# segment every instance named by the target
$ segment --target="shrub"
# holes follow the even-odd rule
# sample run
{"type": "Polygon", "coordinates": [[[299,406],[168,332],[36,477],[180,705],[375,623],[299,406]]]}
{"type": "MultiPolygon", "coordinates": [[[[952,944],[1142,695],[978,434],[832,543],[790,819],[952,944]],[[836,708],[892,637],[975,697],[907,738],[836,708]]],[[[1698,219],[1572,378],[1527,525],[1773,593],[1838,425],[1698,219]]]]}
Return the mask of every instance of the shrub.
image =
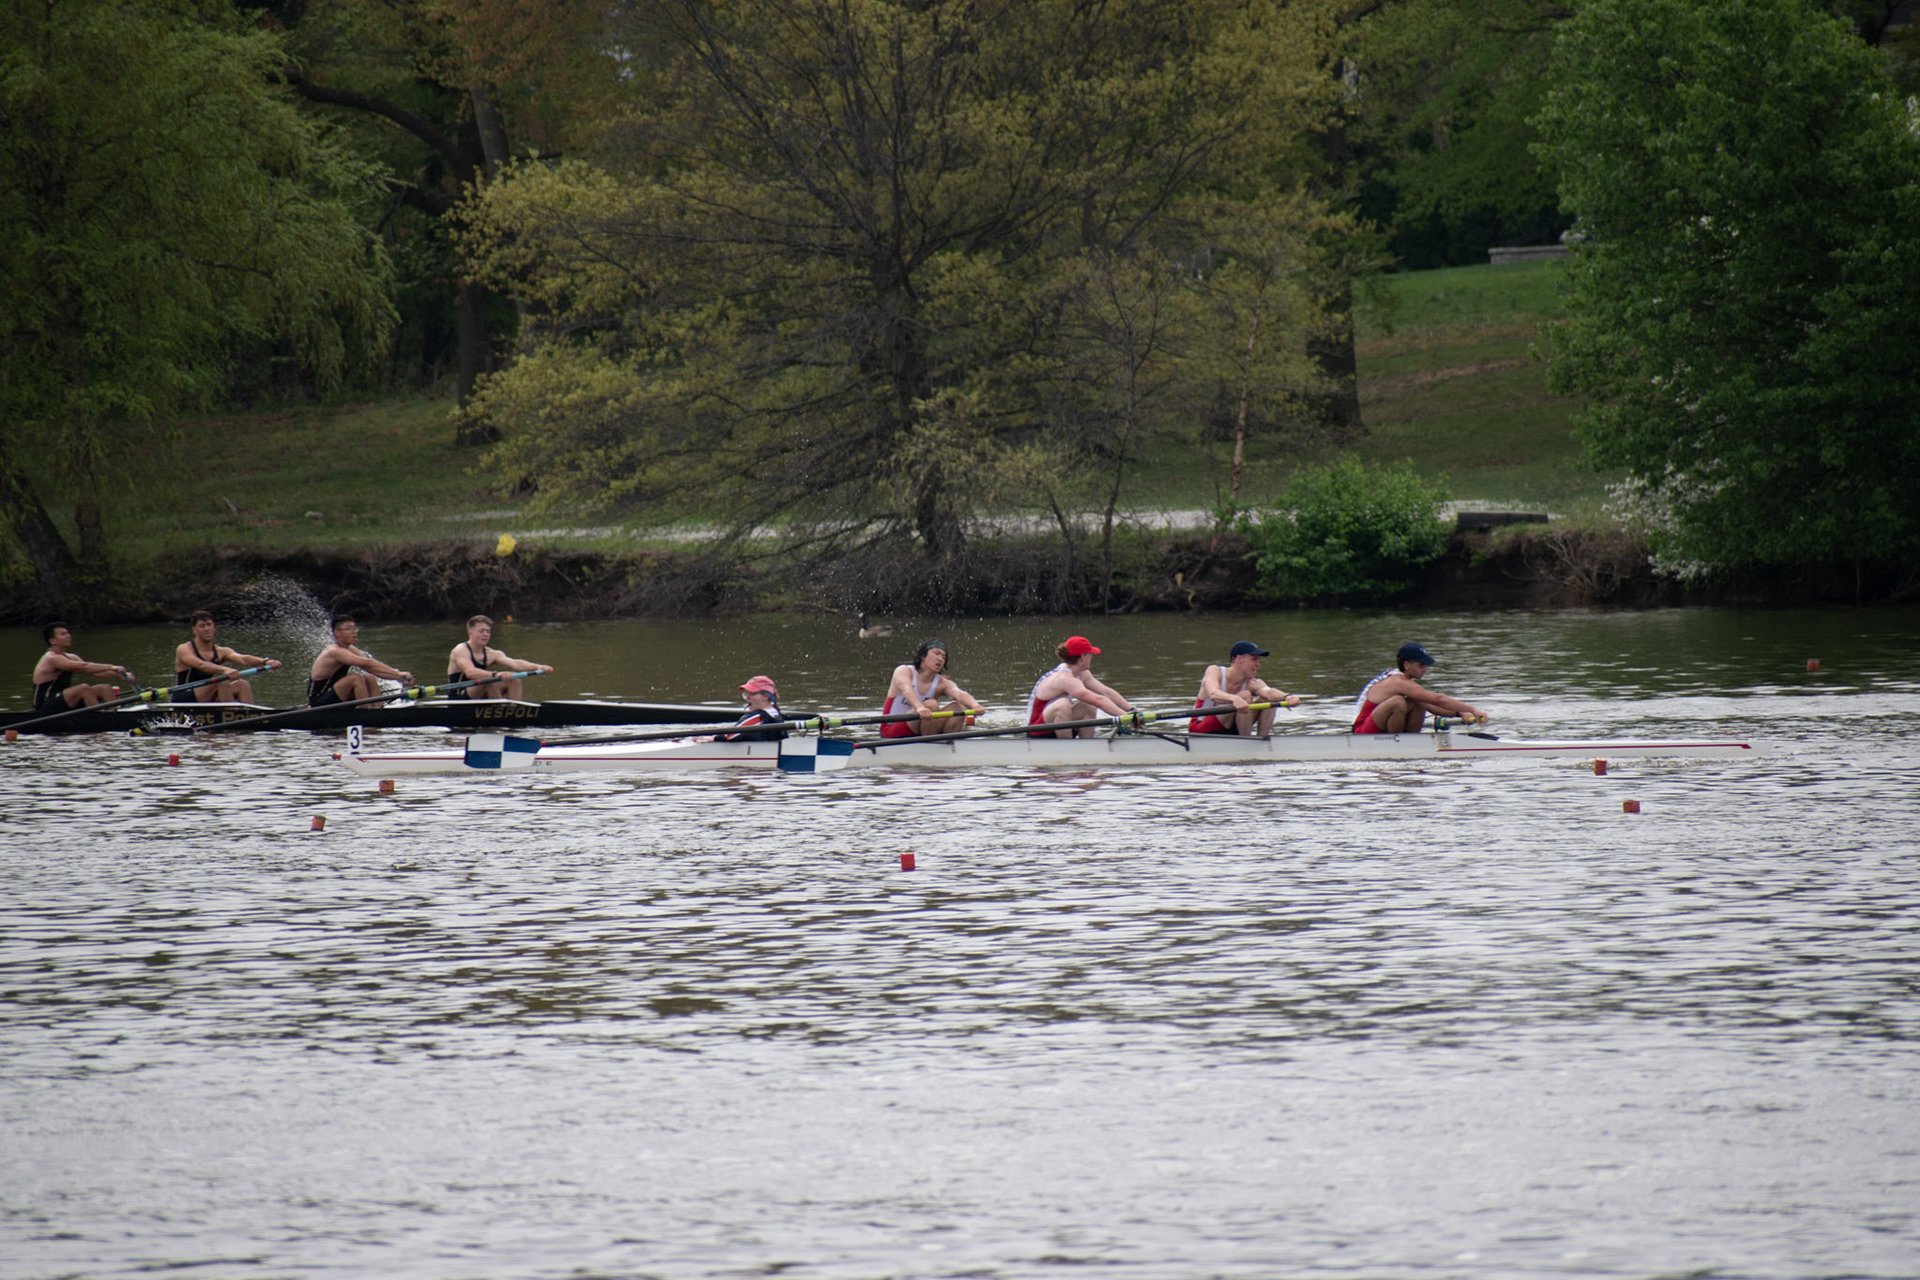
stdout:
{"type": "Polygon", "coordinates": [[[1408,463],[1389,468],[1369,467],[1350,457],[1298,472],[1274,504],[1248,518],[1247,533],[1257,573],[1256,591],[1263,599],[1289,603],[1332,597],[1372,597],[1402,593],[1412,585],[1414,572],[1443,553],[1447,537],[1439,515],[1449,495],[1443,482],[1423,480],[1408,463]]]}

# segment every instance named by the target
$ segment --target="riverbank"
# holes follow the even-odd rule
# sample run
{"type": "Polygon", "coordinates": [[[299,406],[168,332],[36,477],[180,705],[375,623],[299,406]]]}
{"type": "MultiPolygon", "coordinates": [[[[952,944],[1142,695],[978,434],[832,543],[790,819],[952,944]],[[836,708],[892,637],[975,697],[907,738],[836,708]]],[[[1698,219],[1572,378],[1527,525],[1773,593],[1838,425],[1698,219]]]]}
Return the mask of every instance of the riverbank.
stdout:
{"type": "MultiPolygon", "coordinates": [[[[448,400],[421,396],[204,419],[185,425],[181,456],[221,459],[219,467],[160,469],[109,513],[120,561],[101,575],[71,619],[91,623],[176,620],[197,607],[219,608],[260,578],[293,580],[335,607],[395,619],[443,619],[481,610],[557,619],[701,616],[755,611],[1046,613],[1098,610],[1103,594],[1086,535],[1074,546],[1028,534],[1030,512],[984,517],[958,559],[929,564],[909,546],[872,548],[825,564],[727,558],[703,548],[704,527],[659,527],[641,513],[537,515],[482,468],[481,452],[454,442],[448,400]]],[[[1606,477],[1584,468],[1569,425],[1569,404],[1550,395],[1531,347],[1542,323],[1559,313],[1560,263],[1464,268],[1383,277],[1356,305],[1357,350],[1367,434],[1340,447],[1372,465],[1406,462],[1477,506],[1554,512],[1552,524],[1459,535],[1402,600],[1411,607],[1545,607],[1745,602],[1808,603],[1898,598],[1901,584],[1857,580],[1850,570],[1689,586],[1654,576],[1643,543],[1605,518],[1606,477]]],[[[1122,504],[1142,510],[1122,529],[1107,608],[1120,612],[1260,606],[1244,545],[1195,521],[1169,528],[1168,511],[1210,512],[1219,505],[1231,442],[1209,440],[1142,460],[1130,473],[1122,504]]],[[[1238,505],[1251,510],[1271,501],[1298,467],[1330,457],[1332,446],[1294,450],[1255,440],[1238,505]]],[[[21,626],[44,622],[48,606],[26,577],[0,584],[0,622],[21,626]]]]}
{"type": "MultiPolygon", "coordinates": [[[[1032,539],[979,544],[943,572],[934,572],[910,554],[871,552],[825,566],[743,565],[686,551],[611,552],[583,549],[500,549],[468,541],[447,540],[387,547],[284,551],[210,550],[177,558],[145,580],[142,598],[105,609],[95,622],[134,623],[178,620],[197,608],[239,612],[263,581],[292,581],[331,610],[394,622],[443,620],[479,611],[554,622],[620,617],[723,617],[758,612],[1025,615],[1083,611],[1094,585],[1089,567],[1063,560],[1052,546],[1032,539]]],[[[1900,599],[1898,583],[1853,579],[1841,571],[1687,585],[1654,574],[1643,543],[1619,531],[1557,524],[1454,533],[1443,556],[1421,572],[1411,590],[1396,599],[1328,599],[1321,607],[1404,607],[1426,610],[1737,605],[1858,604],[1900,599]]],[[[1116,613],[1272,608],[1261,596],[1245,543],[1231,534],[1150,532],[1132,541],[1109,608],[1116,613]]]]}

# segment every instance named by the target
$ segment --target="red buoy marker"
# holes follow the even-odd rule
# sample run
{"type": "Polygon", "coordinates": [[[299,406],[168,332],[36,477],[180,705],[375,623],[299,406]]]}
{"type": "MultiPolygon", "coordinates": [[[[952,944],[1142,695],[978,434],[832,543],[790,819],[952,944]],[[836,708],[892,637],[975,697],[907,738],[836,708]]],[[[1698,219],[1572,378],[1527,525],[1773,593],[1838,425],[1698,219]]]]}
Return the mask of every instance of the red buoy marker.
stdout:
{"type": "Polygon", "coordinates": [[[326,821],[325,817],[317,815],[312,817],[310,827],[310,831],[319,832],[324,830],[326,821]]]}
{"type": "Polygon", "coordinates": [[[903,852],[900,856],[900,869],[903,871],[912,871],[916,869],[916,858],[914,852],[903,852]]]}
{"type": "Polygon", "coordinates": [[[1809,672],[1818,672],[1822,666],[1819,659],[1809,659],[1806,663],[1806,670],[1809,672]]]}
{"type": "Polygon", "coordinates": [[[1595,758],[1592,763],[1592,770],[1595,776],[1605,776],[1608,771],[1608,763],[1605,759],[1595,758]]]}
{"type": "Polygon", "coordinates": [[[178,766],[180,763],[180,756],[176,753],[169,753],[167,760],[168,766],[178,766]]]}
{"type": "Polygon", "coordinates": [[[4,735],[6,743],[13,743],[18,741],[18,734],[16,730],[10,728],[5,731],[4,735]]]}
{"type": "Polygon", "coordinates": [[[395,789],[395,782],[391,779],[381,779],[378,785],[378,790],[380,794],[393,794],[395,789]]]}
{"type": "Polygon", "coordinates": [[[1641,806],[1638,800],[1629,799],[1622,802],[1622,808],[1624,813],[1633,814],[1637,814],[1641,812],[1641,806]]]}

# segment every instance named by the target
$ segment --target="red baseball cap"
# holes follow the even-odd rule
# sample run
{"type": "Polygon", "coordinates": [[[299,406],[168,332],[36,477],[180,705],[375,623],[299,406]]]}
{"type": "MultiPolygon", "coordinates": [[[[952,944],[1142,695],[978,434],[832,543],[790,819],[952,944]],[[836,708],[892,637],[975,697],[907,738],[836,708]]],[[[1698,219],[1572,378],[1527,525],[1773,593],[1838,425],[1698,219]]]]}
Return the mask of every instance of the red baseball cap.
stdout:
{"type": "Polygon", "coordinates": [[[1063,646],[1068,654],[1075,657],[1089,654],[1098,655],[1103,651],[1094,645],[1085,637],[1077,635],[1068,637],[1063,646]]]}
{"type": "Polygon", "coordinates": [[[774,681],[770,677],[763,675],[756,675],[738,687],[744,692],[755,693],[765,693],[770,695],[777,696],[777,688],[774,681]]]}

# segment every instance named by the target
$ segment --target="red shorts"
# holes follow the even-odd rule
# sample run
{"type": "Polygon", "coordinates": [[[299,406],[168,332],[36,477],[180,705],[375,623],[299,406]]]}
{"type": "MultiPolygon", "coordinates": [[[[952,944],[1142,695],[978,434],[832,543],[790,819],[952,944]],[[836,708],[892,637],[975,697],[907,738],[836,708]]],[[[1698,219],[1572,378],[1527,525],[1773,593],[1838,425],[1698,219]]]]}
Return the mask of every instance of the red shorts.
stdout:
{"type": "Polygon", "coordinates": [[[1383,732],[1376,724],[1373,717],[1378,708],[1379,704],[1369,702],[1365,704],[1361,711],[1357,714],[1351,731],[1356,735],[1377,734],[1383,732]]]}
{"type": "Polygon", "coordinates": [[[1224,722],[1216,715],[1208,715],[1190,720],[1190,733],[1205,734],[1237,734],[1237,728],[1231,722],[1224,722]]]}
{"type": "Polygon", "coordinates": [[[885,738],[898,738],[918,736],[919,732],[917,721],[904,721],[884,724],[880,726],[880,737],[885,738]]]}

